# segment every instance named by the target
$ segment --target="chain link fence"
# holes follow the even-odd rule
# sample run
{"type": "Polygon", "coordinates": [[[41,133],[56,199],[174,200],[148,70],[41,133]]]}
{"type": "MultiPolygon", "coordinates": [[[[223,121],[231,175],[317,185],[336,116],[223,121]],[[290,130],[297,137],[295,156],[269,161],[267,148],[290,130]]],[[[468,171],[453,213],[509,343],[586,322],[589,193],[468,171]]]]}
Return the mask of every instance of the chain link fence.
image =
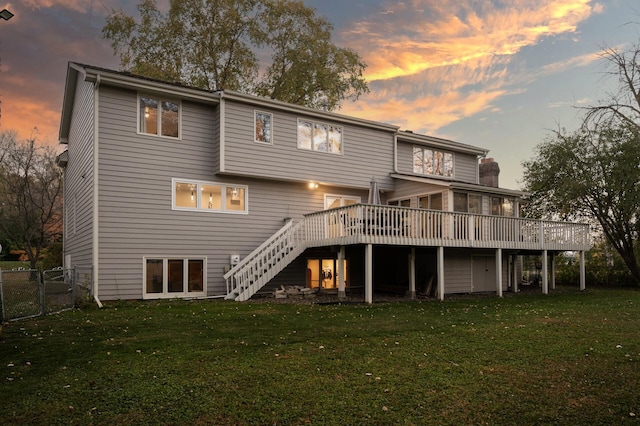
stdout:
{"type": "Polygon", "coordinates": [[[91,285],[92,267],[68,269],[58,268],[41,272],[34,270],[0,270],[0,320],[9,321],[39,316],[68,309],[74,308],[79,300],[86,299],[91,291],[91,285]]]}

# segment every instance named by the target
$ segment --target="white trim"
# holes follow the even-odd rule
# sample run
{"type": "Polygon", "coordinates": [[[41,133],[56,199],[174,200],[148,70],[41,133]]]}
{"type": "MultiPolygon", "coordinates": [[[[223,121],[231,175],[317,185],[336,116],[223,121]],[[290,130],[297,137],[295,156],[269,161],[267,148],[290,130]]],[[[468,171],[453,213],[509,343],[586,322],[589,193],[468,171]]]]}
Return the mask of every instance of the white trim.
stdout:
{"type": "Polygon", "coordinates": [[[142,282],[142,293],[143,299],[158,299],[204,297],[207,293],[207,256],[178,256],[160,255],[158,256],[142,256],[143,277],[142,282]],[[183,285],[188,286],[188,274],[189,270],[188,265],[190,260],[203,260],[203,266],[202,277],[203,281],[203,290],[199,292],[191,292],[187,291],[179,292],[169,292],[167,287],[168,285],[168,260],[186,260],[183,264],[183,285]],[[147,277],[147,260],[162,260],[163,264],[163,289],[162,293],[147,293],[146,285],[147,277]]]}
{"type": "Polygon", "coordinates": [[[355,201],[357,199],[356,204],[360,204],[361,202],[361,197],[352,195],[337,194],[325,193],[324,196],[324,210],[330,209],[329,208],[327,204],[327,199],[328,197],[332,197],[341,199],[341,205],[338,207],[345,207],[343,204],[344,199],[350,199],[355,201]]]}
{"type": "Polygon", "coordinates": [[[411,169],[414,175],[419,176],[435,177],[441,179],[450,180],[454,180],[456,172],[455,162],[455,152],[439,148],[434,148],[430,146],[413,145],[411,160],[412,167],[411,169]],[[435,167],[435,153],[439,151],[442,155],[443,173],[444,171],[444,166],[445,162],[444,157],[446,154],[451,155],[451,176],[441,175],[433,173],[429,173],[425,172],[424,167],[424,152],[428,150],[432,151],[433,158],[432,159],[432,167],[436,168],[435,167]],[[417,148],[422,150],[422,172],[415,172],[414,156],[416,147],[417,148]]]}
{"type": "Polygon", "coordinates": [[[303,151],[316,152],[324,154],[337,155],[344,156],[344,126],[331,124],[327,122],[320,121],[311,119],[307,119],[298,117],[296,123],[296,149],[303,151]],[[322,125],[327,127],[327,151],[321,151],[313,149],[314,143],[313,129],[317,125],[322,125]],[[311,123],[312,128],[311,139],[310,143],[312,147],[309,149],[300,147],[299,134],[299,126],[301,121],[304,122],[311,123]],[[329,150],[329,128],[331,127],[340,129],[340,152],[336,153],[329,150]]]}
{"type": "Polygon", "coordinates": [[[247,185],[235,184],[220,182],[207,181],[188,179],[176,178],[172,178],[171,183],[171,209],[175,211],[183,211],[230,214],[248,215],[249,211],[249,188],[247,185]],[[182,183],[196,185],[197,198],[195,198],[196,204],[196,208],[176,206],[176,183],[182,183]],[[221,186],[221,209],[214,209],[204,208],[200,206],[201,202],[200,192],[203,185],[221,186]],[[231,187],[236,188],[240,188],[244,190],[244,210],[230,210],[226,209],[226,189],[231,187]]]}
{"type": "Polygon", "coordinates": [[[274,136],[273,134],[274,126],[273,113],[271,113],[255,109],[254,110],[254,143],[266,145],[273,145],[274,136]],[[269,116],[269,127],[270,125],[269,140],[267,141],[262,141],[257,139],[256,127],[258,114],[266,116],[269,116]]]}
{"type": "Polygon", "coordinates": [[[136,110],[137,114],[136,127],[136,133],[142,136],[155,137],[174,140],[182,140],[182,110],[183,108],[181,99],[174,99],[162,96],[152,93],[138,91],[137,94],[136,110]],[[151,99],[157,101],[157,134],[142,132],[140,129],[141,118],[140,113],[140,101],[141,97],[151,99]],[[162,101],[172,102],[178,104],[178,137],[162,135],[162,101]]]}

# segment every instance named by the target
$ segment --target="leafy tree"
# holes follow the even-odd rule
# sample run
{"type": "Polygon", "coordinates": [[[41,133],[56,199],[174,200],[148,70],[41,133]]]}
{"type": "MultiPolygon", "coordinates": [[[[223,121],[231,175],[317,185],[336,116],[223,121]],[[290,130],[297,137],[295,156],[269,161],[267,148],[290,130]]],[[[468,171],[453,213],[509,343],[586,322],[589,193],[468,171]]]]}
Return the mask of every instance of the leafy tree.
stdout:
{"type": "Polygon", "coordinates": [[[148,77],[177,82],[209,90],[234,90],[307,106],[332,110],[339,108],[344,99],[355,100],[369,89],[362,75],[366,66],[355,51],[335,45],[331,40],[332,25],[300,1],[288,0],[171,0],[166,15],[159,11],[156,0],[140,0],[138,7],[140,21],[120,10],[114,10],[107,18],[103,31],[104,37],[110,40],[115,54],[120,57],[121,67],[125,70],[148,77]]]}
{"type": "Polygon", "coordinates": [[[524,186],[531,195],[531,210],[535,215],[568,219],[588,219],[597,223],[611,245],[619,254],[635,279],[640,281],[640,267],[636,256],[640,226],[640,130],[637,126],[624,123],[612,124],[594,131],[581,130],[570,134],[560,130],[537,148],[537,158],[524,163],[524,186]]]}
{"type": "Polygon", "coordinates": [[[0,239],[25,251],[29,259],[31,268],[35,268],[38,260],[46,247],[61,237],[62,233],[62,173],[55,163],[56,155],[52,148],[37,145],[34,137],[24,141],[18,141],[15,132],[1,132],[0,137],[0,239]]]}

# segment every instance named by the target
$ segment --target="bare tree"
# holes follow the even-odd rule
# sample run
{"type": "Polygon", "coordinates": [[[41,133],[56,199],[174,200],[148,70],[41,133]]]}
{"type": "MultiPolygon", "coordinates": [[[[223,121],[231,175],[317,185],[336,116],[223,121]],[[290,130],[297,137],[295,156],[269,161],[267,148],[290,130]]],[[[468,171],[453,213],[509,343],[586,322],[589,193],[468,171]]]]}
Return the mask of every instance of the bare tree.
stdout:
{"type": "Polygon", "coordinates": [[[618,85],[615,91],[607,93],[606,98],[600,101],[599,105],[586,107],[586,112],[584,123],[587,128],[608,126],[615,122],[640,128],[640,40],[627,49],[611,48],[605,48],[601,55],[606,64],[608,74],[618,79],[618,85]]]}
{"type": "Polygon", "coordinates": [[[35,268],[44,248],[62,236],[62,174],[56,163],[56,154],[52,148],[38,145],[34,137],[23,141],[18,141],[15,132],[0,132],[0,234],[6,242],[25,251],[29,259],[31,268],[35,268]]]}

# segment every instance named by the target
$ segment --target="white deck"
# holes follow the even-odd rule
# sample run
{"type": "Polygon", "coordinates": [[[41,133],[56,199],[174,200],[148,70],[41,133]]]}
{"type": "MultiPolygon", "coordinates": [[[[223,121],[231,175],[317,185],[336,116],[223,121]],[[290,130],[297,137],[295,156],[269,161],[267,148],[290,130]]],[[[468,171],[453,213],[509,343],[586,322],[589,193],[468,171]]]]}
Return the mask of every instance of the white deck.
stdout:
{"type": "MultiPolygon", "coordinates": [[[[444,247],[484,248],[497,250],[496,261],[502,262],[501,249],[540,251],[545,254],[549,251],[581,251],[581,288],[584,288],[584,263],[583,252],[589,249],[589,227],[585,224],[447,212],[391,206],[357,204],[350,206],[308,214],[295,225],[290,221],[264,243],[243,259],[223,276],[227,283],[227,298],[246,301],[307,248],[325,246],[366,245],[366,277],[367,301],[371,302],[371,246],[376,245],[387,245],[436,247],[438,255],[438,272],[444,269],[444,247]]],[[[439,272],[439,295],[443,298],[444,292],[443,274],[439,272]]],[[[496,288],[501,295],[501,279],[498,273],[496,288]]],[[[546,255],[543,261],[546,277],[546,255]]],[[[496,267],[497,272],[502,270],[501,264],[496,267]]]]}
{"type": "Polygon", "coordinates": [[[587,224],[549,221],[497,216],[490,216],[409,208],[404,207],[359,204],[310,214],[305,217],[306,239],[308,246],[368,244],[445,247],[490,248],[525,250],[580,251],[589,249],[589,228],[587,224]]]}

